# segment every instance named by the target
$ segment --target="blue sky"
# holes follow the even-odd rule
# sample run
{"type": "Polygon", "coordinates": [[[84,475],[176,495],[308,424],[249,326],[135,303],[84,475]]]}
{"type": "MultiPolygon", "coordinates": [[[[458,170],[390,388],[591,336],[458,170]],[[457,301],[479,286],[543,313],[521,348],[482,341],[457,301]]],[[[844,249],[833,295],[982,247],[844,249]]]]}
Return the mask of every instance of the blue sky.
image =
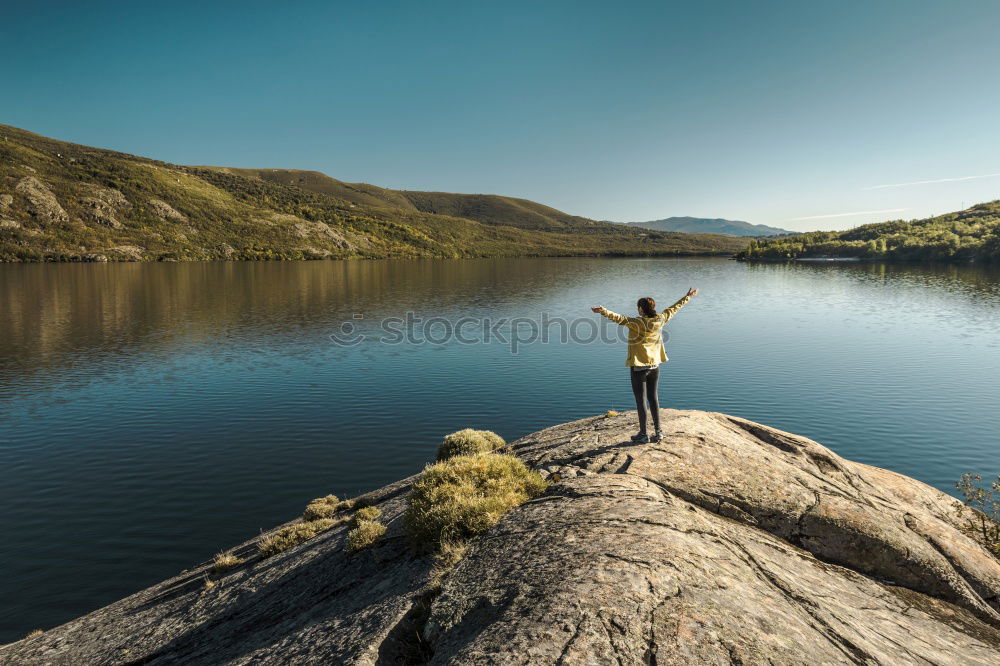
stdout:
{"type": "Polygon", "coordinates": [[[188,164],[316,169],[340,179],[405,189],[498,193],[524,197],[591,218],[630,221],[681,215],[736,218],[794,229],[837,229],[885,219],[925,217],[1000,197],[1000,3],[992,0],[792,2],[392,2],[179,2],[34,2],[6,8],[0,31],[0,53],[8,64],[0,90],[2,122],[53,137],[188,164]]]}

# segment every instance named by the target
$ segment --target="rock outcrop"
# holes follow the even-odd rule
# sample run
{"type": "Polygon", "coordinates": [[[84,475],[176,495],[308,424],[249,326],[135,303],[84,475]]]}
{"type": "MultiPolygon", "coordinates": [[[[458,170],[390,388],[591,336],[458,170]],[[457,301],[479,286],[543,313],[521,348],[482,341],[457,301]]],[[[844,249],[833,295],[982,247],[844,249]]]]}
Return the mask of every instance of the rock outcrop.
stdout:
{"type": "Polygon", "coordinates": [[[20,179],[15,187],[15,191],[23,195],[28,202],[28,210],[39,223],[46,224],[68,221],[68,216],[56,197],[53,193],[44,183],[34,176],[27,176],[20,179]]]}
{"type": "Polygon", "coordinates": [[[370,548],[351,554],[345,548],[347,525],[337,526],[292,549],[265,560],[255,556],[255,539],[234,549],[247,562],[228,572],[212,575],[209,563],[77,620],[0,649],[0,664],[256,664],[263,663],[374,664],[997,664],[1000,647],[1000,561],[958,530],[952,498],[908,477],[843,459],[811,440],[723,414],[664,409],[665,436],[662,442],[636,445],[629,441],[634,413],[584,419],[531,434],[510,445],[516,455],[554,480],[545,494],[514,509],[470,547],[464,558],[438,584],[432,556],[413,551],[400,525],[412,477],[368,494],[362,501],[379,506],[389,531],[370,548]]]}
{"type": "Polygon", "coordinates": [[[178,211],[164,201],[152,197],[148,202],[151,210],[156,216],[165,221],[183,222],[188,219],[184,214],[178,211]]]}
{"type": "Polygon", "coordinates": [[[327,224],[322,222],[317,222],[303,221],[293,224],[292,229],[294,235],[300,238],[304,238],[315,237],[321,240],[333,243],[336,246],[343,249],[351,249],[352,245],[343,235],[336,231],[327,224]]]}
{"type": "Polygon", "coordinates": [[[117,261],[142,261],[145,250],[141,247],[128,245],[122,245],[109,248],[104,252],[110,255],[117,261]]]}
{"type": "Polygon", "coordinates": [[[120,229],[124,226],[117,217],[123,212],[132,208],[131,204],[119,190],[94,184],[88,184],[84,187],[89,196],[80,197],[79,201],[83,210],[83,216],[86,221],[96,223],[116,229],[120,229]]]}

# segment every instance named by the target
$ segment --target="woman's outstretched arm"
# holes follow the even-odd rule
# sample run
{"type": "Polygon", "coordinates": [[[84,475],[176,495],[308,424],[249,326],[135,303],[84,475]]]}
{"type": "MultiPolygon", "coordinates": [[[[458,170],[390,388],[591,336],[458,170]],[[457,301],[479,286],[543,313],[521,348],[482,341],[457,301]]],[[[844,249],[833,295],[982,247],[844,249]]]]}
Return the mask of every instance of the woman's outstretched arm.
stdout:
{"type": "Polygon", "coordinates": [[[621,325],[627,325],[628,319],[625,315],[618,314],[608,310],[602,306],[595,306],[590,309],[594,312],[600,314],[608,319],[621,325]]]}
{"type": "Polygon", "coordinates": [[[665,309],[661,314],[664,324],[668,321],[686,304],[698,293],[698,289],[690,287],[688,293],[671,306],[665,309]]]}

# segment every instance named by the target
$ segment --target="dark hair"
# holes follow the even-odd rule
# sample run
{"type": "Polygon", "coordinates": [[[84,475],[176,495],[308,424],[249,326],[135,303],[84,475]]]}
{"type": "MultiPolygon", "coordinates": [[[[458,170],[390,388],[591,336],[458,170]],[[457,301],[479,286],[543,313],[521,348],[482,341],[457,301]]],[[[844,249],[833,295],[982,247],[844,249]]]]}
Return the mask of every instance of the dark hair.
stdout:
{"type": "Polygon", "coordinates": [[[645,317],[656,317],[656,307],[655,300],[651,297],[644,297],[639,299],[637,304],[639,309],[645,317]]]}

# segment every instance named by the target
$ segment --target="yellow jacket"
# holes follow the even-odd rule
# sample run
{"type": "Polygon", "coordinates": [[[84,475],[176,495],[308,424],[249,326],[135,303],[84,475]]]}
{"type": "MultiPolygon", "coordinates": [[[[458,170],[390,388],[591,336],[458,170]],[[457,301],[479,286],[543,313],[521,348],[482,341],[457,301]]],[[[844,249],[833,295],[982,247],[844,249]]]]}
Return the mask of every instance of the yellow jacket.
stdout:
{"type": "Polygon", "coordinates": [[[668,360],[662,340],[661,333],[663,327],[692,297],[686,295],[671,306],[654,317],[627,317],[602,308],[599,314],[620,325],[627,326],[629,330],[626,366],[630,367],[639,366],[655,366],[668,360]]]}

